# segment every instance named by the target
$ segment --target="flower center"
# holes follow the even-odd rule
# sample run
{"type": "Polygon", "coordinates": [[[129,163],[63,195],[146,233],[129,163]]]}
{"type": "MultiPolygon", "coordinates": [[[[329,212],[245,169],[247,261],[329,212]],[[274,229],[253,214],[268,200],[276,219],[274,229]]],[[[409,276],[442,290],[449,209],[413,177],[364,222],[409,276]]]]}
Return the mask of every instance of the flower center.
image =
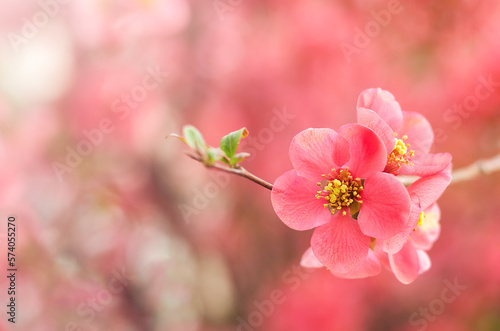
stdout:
{"type": "MultiPolygon", "coordinates": [[[[339,169],[338,173],[335,169],[330,170],[333,172],[326,174],[321,175],[326,179],[316,184],[322,188],[322,190],[317,191],[316,198],[326,200],[326,202],[323,206],[329,209],[333,215],[344,207],[348,207],[351,215],[357,213],[360,209],[362,201],[360,195],[363,190],[362,182],[360,178],[353,178],[350,172],[346,169],[339,169]]],[[[347,211],[342,211],[343,215],[347,215],[347,211]]]]}
{"type": "Polygon", "coordinates": [[[409,136],[405,135],[400,139],[397,138],[397,133],[395,133],[395,146],[392,152],[388,155],[386,168],[385,168],[384,172],[396,173],[400,168],[402,164],[409,164],[410,166],[414,165],[411,162],[410,158],[414,157],[415,153],[413,150],[410,150],[411,145],[404,142],[409,136]]]}

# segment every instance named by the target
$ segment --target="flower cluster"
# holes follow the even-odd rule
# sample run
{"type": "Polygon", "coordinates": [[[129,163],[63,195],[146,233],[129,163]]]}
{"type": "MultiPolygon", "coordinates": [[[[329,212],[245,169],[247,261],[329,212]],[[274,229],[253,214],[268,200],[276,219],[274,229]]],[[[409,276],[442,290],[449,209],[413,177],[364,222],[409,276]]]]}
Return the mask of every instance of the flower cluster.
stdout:
{"type": "Polygon", "coordinates": [[[295,136],[290,146],[289,155],[294,169],[283,174],[275,181],[271,195],[273,207],[279,218],[289,227],[298,230],[314,229],[310,247],[303,255],[301,264],[306,267],[326,267],[336,276],[344,278],[361,278],[377,275],[384,264],[403,283],[410,283],[421,273],[429,269],[430,259],[426,252],[438,237],[440,212],[436,201],[451,181],[451,156],[447,153],[429,154],[433,139],[433,132],[427,120],[418,113],[402,111],[399,104],[391,93],[378,88],[363,91],[359,97],[357,107],[357,123],[344,125],[337,131],[326,128],[304,130],[295,136]],[[406,187],[400,179],[401,176],[413,176],[417,178],[413,183],[406,187]]]}

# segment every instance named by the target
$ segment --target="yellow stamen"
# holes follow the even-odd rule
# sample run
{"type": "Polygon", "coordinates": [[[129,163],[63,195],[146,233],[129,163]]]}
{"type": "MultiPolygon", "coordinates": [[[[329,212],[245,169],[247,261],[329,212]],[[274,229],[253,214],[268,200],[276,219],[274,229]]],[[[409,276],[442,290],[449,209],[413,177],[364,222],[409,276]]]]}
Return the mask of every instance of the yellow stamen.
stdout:
{"type": "MultiPolygon", "coordinates": [[[[408,164],[411,166],[414,164],[410,162],[410,158],[415,157],[415,151],[410,149],[410,144],[404,142],[408,139],[408,135],[404,135],[401,139],[395,138],[395,146],[391,153],[388,156],[387,161],[386,172],[394,173],[398,171],[402,164],[408,164]]],[[[397,133],[395,133],[395,137],[397,137],[397,133]]]]}
{"type": "MultiPolygon", "coordinates": [[[[332,174],[325,175],[326,179],[326,182],[323,181],[323,191],[317,191],[316,198],[318,199],[323,198],[328,202],[322,205],[334,214],[338,210],[342,210],[345,206],[350,209],[351,213],[359,211],[359,205],[361,202],[361,194],[363,190],[361,179],[359,178],[354,179],[348,169],[339,169],[339,172],[332,168],[332,174]]],[[[342,214],[347,216],[347,211],[343,209],[342,214]]]]}
{"type": "Polygon", "coordinates": [[[422,211],[419,216],[419,218],[417,224],[418,226],[422,226],[422,225],[424,221],[425,215],[426,214],[422,211]]]}

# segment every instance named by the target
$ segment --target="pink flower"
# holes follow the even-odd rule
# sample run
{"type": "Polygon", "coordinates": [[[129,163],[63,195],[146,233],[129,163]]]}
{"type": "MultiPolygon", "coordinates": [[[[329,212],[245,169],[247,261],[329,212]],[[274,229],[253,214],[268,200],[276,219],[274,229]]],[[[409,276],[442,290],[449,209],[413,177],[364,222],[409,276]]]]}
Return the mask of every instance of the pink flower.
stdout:
{"type": "Polygon", "coordinates": [[[406,229],[392,238],[382,241],[374,246],[374,252],[381,262],[390,270],[392,270],[398,280],[406,284],[413,282],[418,275],[428,270],[431,265],[430,259],[425,251],[429,250],[437,239],[439,235],[440,227],[439,223],[440,215],[440,211],[436,201],[451,181],[451,166],[449,166],[440,173],[431,176],[423,177],[412,184],[407,188],[411,198],[412,204],[407,224],[406,229]]]}
{"type": "MultiPolygon", "coordinates": [[[[407,188],[412,202],[409,216],[406,225],[406,229],[390,239],[378,241],[372,241],[367,259],[355,269],[347,273],[331,272],[336,276],[342,278],[363,278],[377,275],[381,270],[380,263],[393,272],[398,280],[406,284],[413,282],[418,275],[428,270],[432,264],[426,251],[430,249],[439,236],[440,228],[439,222],[440,216],[440,211],[438,206],[435,202],[440,196],[451,180],[451,165],[444,170],[438,174],[421,178],[407,188]]],[[[304,254],[301,261],[302,267],[319,268],[324,266],[315,256],[310,247],[304,254]]]]}
{"type": "Polygon", "coordinates": [[[410,215],[406,224],[406,229],[390,239],[387,239],[378,243],[383,251],[392,254],[399,252],[405,244],[408,238],[418,222],[420,213],[428,208],[436,202],[444,191],[451,181],[451,165],[448,165],[444,170],[437,174],[427,176],[420,178],[409,186],[407,188],[411,201],[410,215]]]}
{"type": "Polygon", "coordinates": [[[434,138],[432,129],[425,117],[418,113],[403,111],[398,103],[390,92],[377,88],[372,88],[362,92],[358,98],[357,111],[358,123],[366,126],[373,130],[383,141],[387,151],[387,165],[384,171],[395,174],[426,176],[441,172],[451,161],[451,155],[447,153],[429,154],[434,138]]]}
{"type": "MultiPolygon", "coordinates": [[[[436,201],[451,181],[451,164],[438,174],[420,178],[407,188],[411,201],[410,213],[406,225],[406,229],[388,240],[372,241],[373,254],[362,264],[356,269],[348,273],[333,273],[336,277],[345,278],[362,278],[377,275],[380,271],[380,263],[393,272],[399,281],[406,284],[413,282],[418,275],[428,270],[432,264],[426,252],[438,238],[440,229],[439,221],[440,217],[440,211],[436,201]]],[[[306,251],[301,262],[304,267],[318,267],[319,261],[314,262],[314,257],[306,251]]]]}
{"type": "Polygon", "coordinates": [[[394,176],[383,172],[387,162],[387,154],[386,147],[373,131],[359,124],[351,124],[341,127],[338,133],[330,129],[306,129],[295,136],[290,146],[289,155],[294,169],[283,174],[275,181],[271,196],[273,207],[279,218],[288,226],[297,230],[306,230],[315,228],[311,241],[312,252],[321,264],[329,268],[332,272],[345,274],[357,269],[370,258],[370,244],[375,239],[383,240],[391,238],[406,230],[411,204],[409,195],[404,185],[394,176]]]}
{"type": "Polygon", "coordinates": [[[403,246],[396,254],[389,254],[382,251],[379,247],[375,247],[374,252],[378,259],[387,269],[391,270],[399,281],[405,284],[411,283],[421,274],[429,269],[431,265],[431,261],[426,251],[430,249],[439,236],[440,230],[440,210],[437,204],[435,203],[418,214],[418,222],[403,246]]]}
{"type": "MultiPolygon", "coordinates": [[[[387,253],[382,250],[382,246],[375,244],[373,248],[369,250],[367,258],[354,270],[344,273],[332,271],[332,274],[337,277],[350,279],[371,277],[379,274],[381,270],[381,262],[387,269],[392,271],[400,282],[407,284],[412,282],[421,274],[428,270],[431,266],[431,261],[426,251],[430,249],[439,236],[440,230],[440,209],[435,202],[431,206],[417,214],[417,221],[414,228],[407,234],[403,245],[399,251],[393,254],[387,253]]],[[[324,266],[315,256],[310,247],[303,255],[301,261],[302,266],[308,268],[320,268],[324,266]]]]}

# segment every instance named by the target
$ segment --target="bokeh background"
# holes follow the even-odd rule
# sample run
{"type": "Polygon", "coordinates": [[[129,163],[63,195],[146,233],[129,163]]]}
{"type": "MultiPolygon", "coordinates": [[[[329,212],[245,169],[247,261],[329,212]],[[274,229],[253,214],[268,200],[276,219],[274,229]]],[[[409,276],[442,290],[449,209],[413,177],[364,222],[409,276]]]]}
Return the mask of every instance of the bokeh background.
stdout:
{"type": "MultiPolygon", "coordinates": [[[[15,215],[17,224],[17,312],[15,329],[36,331],[71,330],[172,330],[176,331],[253,330],[430,330],[500,330],[500,177],[498,173],[451,185],[440,199],[442,234],[429,253],[434,266],[410,285],[402,285],[385,269],[378,277],[360,280],[338,280],[325,270],[306,271],[298,266],[312,233],[289,230],[273,213],[269,191],[245,179],[213,173],[184,155],[186,148],[177,139],[164,139],[170,133],[180,133],[184,123],[198,126],[209,144],[216,146],[221,136],[246,125],[250,132],[240,149],[254,154],[243,166],[270,182],[292,167],[288,158],[288,145],[295,134],[308,127],[337,127],[354,120],[357,96],[364,88],[381,87],[392,92],[405,110],[421,112],[431,121],[436,133],[434,152],[451,152],[456,169],[500,152],[500,3],[495,0],[391,1],[251,0],[25,0],[0,3],[0,209],[0,268],[7,269],[6,223],[8,215],[15,215]],[[452,301],[447,282],[461,285],[452,301]]],[[[15,328],[7,319],[7,279],[0,270],[1,331],[15,328]]]]}

